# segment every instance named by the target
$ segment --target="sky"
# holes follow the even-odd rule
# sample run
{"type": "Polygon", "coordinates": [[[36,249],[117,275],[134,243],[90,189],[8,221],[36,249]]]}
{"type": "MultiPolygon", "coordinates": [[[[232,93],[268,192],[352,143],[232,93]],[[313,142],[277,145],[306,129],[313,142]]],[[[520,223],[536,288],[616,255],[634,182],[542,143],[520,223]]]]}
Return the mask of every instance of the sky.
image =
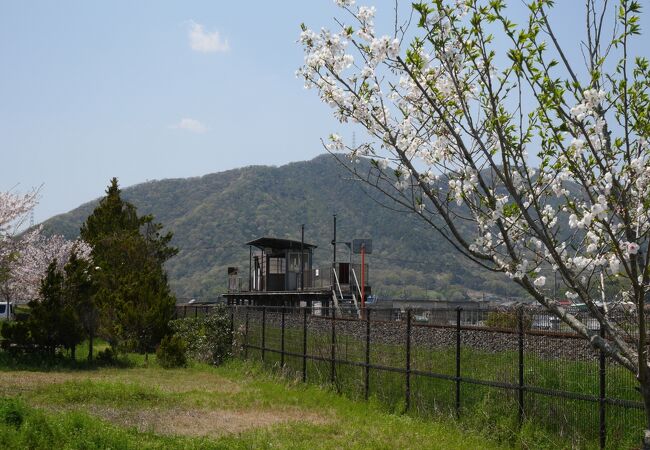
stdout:
{"type": "Polygon", "coordinates": [[[36,223],[102,195],[111,177],[117,176],[124,187],[153,179],[197,176],[252,164],[278,164],[309,159],[323,152],[319,139],[328,135],[336,124],[314,93],[305,91],[295,72],[304,58],[297,42],[301,22],[327,23],[338,10],[332,1],[250,1],[245,8],[243,2],[187,1],[180,2],[142,1],[60,1],[0,2],[0,190],[24,191],[40,186],[41,200],[35,211],[36,223]]]}
{"type": "MultiPolygon", "coordinates": [[[[37,223],[102,195],[111,177],[118,177],[123,187],[154,179],[189,177],[255,164],[281,165],[293,161],[310,159],[324,151],[319,140],[343,128],[332,117],[330,108],[321,103],[314,91],[305,91],[295,72],[304,59],[297,41],[302,21],[314,29],[331,24],[340,12],[332,0],[237,1],[156,1],[152,0],[99,2],[76,0],[14,2],[0,0],[0,190],[23,192],[40,187],[40,202],[33,215],[37,223]]],[[[563,33],[573,34],[583,1],[562,2],[563,12],[556,18],[563,33]]],[[[394,0],[379,0],[377,24],[390,24],[394,0]]]]}

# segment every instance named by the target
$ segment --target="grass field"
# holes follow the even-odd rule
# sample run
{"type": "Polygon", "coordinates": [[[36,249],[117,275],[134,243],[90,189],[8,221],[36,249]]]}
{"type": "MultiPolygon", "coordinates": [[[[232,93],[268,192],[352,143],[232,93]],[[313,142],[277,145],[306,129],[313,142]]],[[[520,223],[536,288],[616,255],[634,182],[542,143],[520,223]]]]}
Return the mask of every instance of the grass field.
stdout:
{"type": "MultiPolygon", "coordinates": [[[[562,398],[526,392],[524,396],[526,419],[520,427],[516,391],[464,383],[461,387],[460,423],[467,428],[479,431],[507,445],[534,448],[598,448],[599,417],[598,402],[562,398]]],[[[545,359],[528,350],[525,354],[525,385],[599,397],[598,362],[593,360],[545,359]]],[[[455,381],[411,375],[411,407],[408,414],[433,420],[452,416],[455,411],[455,381]]],[[[491,353],[461,346],[461,376],[479,380],[517,384],[518,355],[515,350],[491,353]]],[[[607,449],[626,449],[638,447],[644,427],[644,411],[613,405],[606,406],[607,449]]],[[[369,395],[388,410],[397,414],[405,411],[405,374],[371,369],[369,395]]],[[[455,349],[422,347],[414,343],[411,350],[411,368],[451,376],[455,374],[455,349]]],[[[364,368],[336,363],[335,368],[335,382],[333,389],[354,399],[364,398],[364,368]]],[[[632,374],[610,363],[607,367],[607,397],[640,401],[632,374]]],[[[374,343],[370,353],[370,362],[388,367],[405,368],[405,354],[403,346],[374,343]]],[[[338,359],[363,363],[365,356],[365,341],[338,333],[335,351],[338,359]]],[[[319,385],[331,384],[331,362],[309,360],[307,364],[307,381],[319,385]]],[[[328,359],[331,354],[331,338],[329,334],[312,332],[308,337],[308,354],[328,359]]],[[[302,328],[287,328],[285,332],[285,349],[296,354],[302,354],[302,328]]],[[[280,329],[269,325],[265,330],[265,348],[281,349],[280,329]]],[[[285,373],[292,377],[302,373],[302,357],[285,356],[285,373]]],[[[261,327],[255,323],[249,327],[249,344],[261,346],[261,327]]],[[[281,356],[276,352],[266,351],[265,362],[268,367],[279,368],[281,356]]],[[[247,354],[251,360],[261,360],[261,351],[251,348],[247,354]]]]}
{"type": "Polygon", "coordinates": [[[130,356],[120,368],[79,365],[58,361],[36,363],[32,360],[12,360],[4,355],[0,360],[0,449],[29,448],[40,449],[63,448],[79,449],[102,448],[125,449],[272,448],[315,449],[354,448],[392,449],[399,448],[461,449],[487,449],[508,448],[483,437],[479,433],[465,430],[450,419],[431,421],[388,412],[377,402],[355,402],[324,388],[306,385],[270,374],[257,364],[233,360],[221,367],[196,365],[183,369],[166,370],[158,367],[152,356],[147,364],[141,356],[130,356]]]}
{"type": "MultiPolygon", "coordinates": [[[[308,385],[299,382],[302,358],[286,356],[284,369],[279,367],[280,354],[266,351],[264,367],[259,361],[260,351],[249,350],[249,361],[233,360],[220,368],[196,364],[184,369],[165,370],[156,365],[155,356],[130,355],[113,366],[26,355],[17,358],[0,351],[0,448],[335,448],[487,448],[555,449],[560,448],[598,448],[597,409],[593,403],[526,394],[527,421],[520,425],[514,391],[462,384],[461,418],[454,418],[454,381],[413,376],[411,380],[411,410],[404,414],[404,374],[376,371],[370,373],[370,402],[363,402],[363,368],[336,363],[336,383],[330,385],[330,362],[308,361],[308,385]]],[[[527,354],[526,383],[593,395],[598,391],[593,361],[548,361],[527,354]]],[[[482,353],[463,347],[462,366],[465,377],[514,383],[516,356],[514,352],[482,353]]],[[[642,411],[608,408],[608,448],[638,448],[642,411]]],[[[453,350],[420,348],[413,346],[413,366],[452,375],[455,363],[453,350]]],[[[364,346],[344,335],[337,335],[337,357],[362,361],[364,346]]],[[[375,345],[370,360],[398,367],[403,364],[403,352],[391,346],[375,345]]],[[[608,395],[629,398],[629,375],[609,367],[608,395]]],[[[308,344],[310,354],[329,356],[329,336],[311,335],[308,344]]],[[[286,330],[286,350],[301,353],[301,330],[286,330]]],[[[266,346],[279,348],[279,330],[269,327],[266,332],[266,346]]],[[[77,349],[78,358],[85,358],[87,346],[77,349]]],[[[96,351],[102,350],[106,344],[98,343],[96,351]]]]}

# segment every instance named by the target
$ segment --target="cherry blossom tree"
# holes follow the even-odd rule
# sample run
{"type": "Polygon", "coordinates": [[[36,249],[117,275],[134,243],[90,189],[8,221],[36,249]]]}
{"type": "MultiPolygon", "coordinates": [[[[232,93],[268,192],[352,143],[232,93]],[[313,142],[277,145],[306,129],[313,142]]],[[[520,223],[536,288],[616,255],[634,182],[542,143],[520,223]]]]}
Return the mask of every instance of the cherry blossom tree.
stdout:
{"type": "Polygon", "coordinates": [[[640,4],[636,1],[584,0],[583,40],[563,42],[552,23],[553,2],[549,0],[526,0],[527,16],[519,25],[510,18],[513,9],[502,0],[435,0],[413,4],[410,13],[400,18],[395,7],[394,28],[384,35],[375,28],[376,7],[355,5],[354,0],[336,0],[343,12],[334,29],[312,30],[303,25],[300,39],[306,58],[298,73],[307,88],[315,89],[340,122],[365,129],[367,138],[359,145],[347,146],[339,135],[333,134],[325,145],[359,179],[381,192],[391,201],[423,219],[461,253],[486,269],[506,274],[567,325],[637,376],[648,419],[643,448],[650,449],[650,372],[647,345],[646,297],[650,288],[650,179],[649,64],[647,58],[634,54],[632,41],[640,39],[640,4]],[[605,339],[579,316],[558,303],[547,280],[549,271],[559,278],[566,296],[584,303],[606,335],[605,339]],[[620,293],[614,298],[604,297],[605,286],[620,286],[620,293]],[[370,170],[354,163],[362,157],[371,159],[370,170]],[[622,323],[620,305],[633,305],[622,323]]]}
{"type": "Polygon", "coordinates": [[[32,210],[36,203],[37,191],[22,195],[9,192],[0,192],[0,293],[5,300],[10,300],[8,286],[11,280],[11,267],[18,255],[18,250],[15,239],[15,233],[23,225],[28,213],[32,210]]]}
{"type": "Polygon", "coordinates": [[[15,301],[24,303],[37,298],[41,281],[45,275],[51,262],[56,261],[58,270],[62,270],[74,250],[79,259],[90,260],[91,248],[87,243],[80,240],[69,241],[59,235],[47,236],[43,235],[41,226],[26,232],[21,236],[17,234],[37,202],[37,191],[33,191],[27,194],[21,195],[8,192],[0,192],[0,293],[5,301],[15,301]]]}
{"type": "Polygon", "coordinates": [[[10,192],[0,192],[0,235],[5,236],[22,224],[27,214],[33,209],[36,204],[37,191],[33,191],[30,193],[21,195],[10,192]]]}
{"type": "Polygon", "coordinates": [[[70,259],[71,253],[75,253],[77,258],[88,261],[91,257],[91,246],[79,239],[71,241],[60,235],[44,236],[40,227],[26,233],[17,243],[17,254],[10,266],[11,273],[10,289],[14,300],[23,303],[37,299],[42,279],[46,275],[48,267],[52,262],[56,262],[56,269],[61,272],[70,259]]]}

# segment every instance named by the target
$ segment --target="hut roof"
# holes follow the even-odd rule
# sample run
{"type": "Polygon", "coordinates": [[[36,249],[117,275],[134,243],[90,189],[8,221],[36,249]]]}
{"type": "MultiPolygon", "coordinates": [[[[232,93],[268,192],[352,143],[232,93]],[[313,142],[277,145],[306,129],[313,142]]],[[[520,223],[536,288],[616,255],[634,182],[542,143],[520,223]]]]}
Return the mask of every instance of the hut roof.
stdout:
{"type": "MultiPolygon", "coordinates": [[[[276,238],[268,237],[262,237],[246,243],[248,245],[256,247],[262,249],[266,248],[270,248],[278,250],[282,249],[299,250],[301,246],[301,242],[293,240],[276,238]]],[[[318,246],[304,242],[303,245],[303,249],[312,249],[318,246]]]]}

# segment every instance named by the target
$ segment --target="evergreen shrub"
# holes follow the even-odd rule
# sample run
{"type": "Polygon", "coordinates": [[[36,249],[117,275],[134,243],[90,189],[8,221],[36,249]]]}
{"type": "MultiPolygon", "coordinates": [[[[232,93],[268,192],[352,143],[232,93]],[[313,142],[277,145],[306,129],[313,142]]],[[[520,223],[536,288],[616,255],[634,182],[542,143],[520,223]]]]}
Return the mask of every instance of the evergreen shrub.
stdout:
{"type": "Polygon", "coordinates": [[[187,358],[186,354],[187,350],[187,344],[179,335],[175,334],[173,335],[168,335],[163,338],[156,352],[157,360],[161,367],[166,368],[170,368],[183,367],[187,365],[187,358]]]}

